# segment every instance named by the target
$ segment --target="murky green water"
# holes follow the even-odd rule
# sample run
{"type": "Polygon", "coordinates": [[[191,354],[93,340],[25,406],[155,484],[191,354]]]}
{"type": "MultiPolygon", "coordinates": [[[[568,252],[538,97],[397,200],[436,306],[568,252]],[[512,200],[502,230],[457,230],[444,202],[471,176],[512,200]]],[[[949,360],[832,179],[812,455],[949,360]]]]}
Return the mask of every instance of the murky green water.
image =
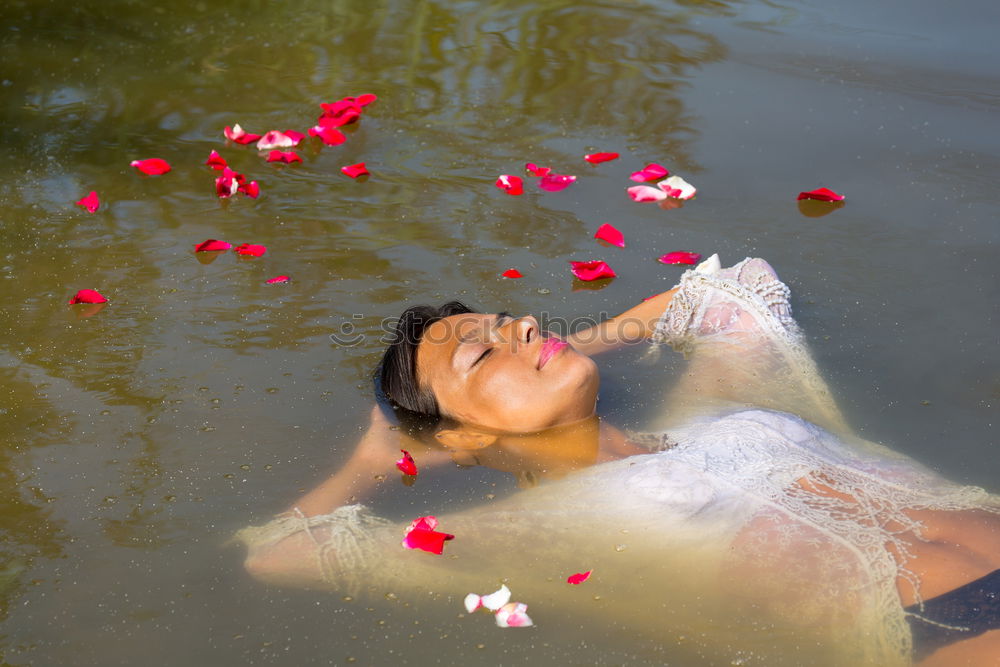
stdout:
{"type": "MultiPolygon", "coordinates": [[[[997,173],[1000,160],[997,6],[981,0],[958,3],[775,2],[346,2],[56,2],[7,0],[0,8],[0,109],[5,157],[0,167],[0,276],[5,295],[0,317],[0,657],[10,664],[387,664],[660,664],[671,659],[671,645],[637,638],[612,618],[601,631],[552,614],[530,634],[459,623],[455,604],[343,600],[339,596],[263,587],[242,572],[240,551],[223,546],[232,531],[277,512],[343,462],[365,420],[380,322],[413,302],[460,297],[478,306],[574,317],[620,310],[675,282],[681,271],[654,261],[672,249],[768,257],[795,292],[796,312],[853,423],[866,435],[930,463],[956,480],[998,487],[995,424],[1000,391],[997,173]],[[380,97],[340,147],[305,144],[302,165],[268,165],[251,148],[226,145],[221,128],[238,122],[251,131],[310,127],[322,103],[367,91],[380,97]],[[675,211],[629,202],[627,174],[650,161],[662,162],[699,187],[698,199],[675,211]],[[507,197],[492,185],[498,173],[519,174],[528,160],[580,177],[564,192],[507,197]],[[260,199],[217,200],[205,159],[213,148],[262,186],[260,199]],[[199,263],[190,248],[207,237],[268,245],[264,258],[199,263]],[[574,290],[566,260],[608,260],[621,275],[603,290],[574,290]],[[819,219],[800,214],[794,194],[823,185],[848,195],[847,206],[819,219]],[[98,288],[111,303],[91,318],[65,303],[80,288],[98,288]],[[625,232],[627,249],[600,248],[590,237],[603,221],[625,232]],[[170,174],[143,179],[128,164],[155,155],[174,165],[170,174]],[[328,338],[348,323],[367,336],[359,346],[337,346],[328,338]],[[622,159],[594,167],[580,159],[593,150],[620,151],[622,159]],[[373,176],[352,182],[338,168],[364,160],[373,176]],[[92,189],[104,202],[93,216],[72,204],[92,189]],[[513,265],[526,275],[515,282],[497,276],[513,265]],[[293,277],[288,285],[263,284],[278,273],[293,277]]],[[[381,511],[401,517],[458,506],[515,488],[500,472],[446,471],[411,488],[387,483],[376,500],[381,511]]],[[[604,407],[619,422],[637,421],[654,374],[622,354],[605,374],[604,407]]]]}

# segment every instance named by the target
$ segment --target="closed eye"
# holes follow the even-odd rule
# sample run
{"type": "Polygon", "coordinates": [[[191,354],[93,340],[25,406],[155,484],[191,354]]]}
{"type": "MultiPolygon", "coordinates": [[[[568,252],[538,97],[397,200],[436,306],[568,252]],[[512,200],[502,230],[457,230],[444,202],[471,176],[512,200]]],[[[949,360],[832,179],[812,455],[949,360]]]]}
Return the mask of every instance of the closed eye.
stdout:
{"type": "Polygon", "coordinates": [[[489,346],[478,358],[472,363],[471,367],[474,367],[482,361],[493,352],[495,348],[489,346]]]}

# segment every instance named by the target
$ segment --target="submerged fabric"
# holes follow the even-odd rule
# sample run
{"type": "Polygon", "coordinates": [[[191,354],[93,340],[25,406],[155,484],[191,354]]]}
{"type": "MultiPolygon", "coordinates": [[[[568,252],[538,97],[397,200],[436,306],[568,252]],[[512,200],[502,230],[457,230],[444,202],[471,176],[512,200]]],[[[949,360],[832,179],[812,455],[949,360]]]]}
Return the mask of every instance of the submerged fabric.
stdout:
{"type": "MultiPolygon", "coordinates": [[[[896,588],[897,576],[910,581],[919,600],[919,580],[905,567],[923,526],[909,515],[912,510],[1000,510],[1000,500],[981,489],[950,484],[918,464],[879,445],[832,434],[797,415],[766,409],[748,409],[692,417],[645,437],[662,451],[598,465],[563,479],[469,510],[439,517],[441,530],[457,535],[442,557],[413,552],[400,546],[406,521],[390,522],[355,504],[318,517],[283,516],[263,527],[246,529],[240,535],[255,556],[282,548],[301,555],[297,565],[269,575],[276,582],[352,591],[419,590],[461,599],[467,592],[485,590],[491,577],[505,577],[532,608],[536,624],[545,623],[545,610],[604,618],[665,641],[678,637],[698,645],[693,654],[709,662],[752,656],[766,664],[909,664],[912,648],[911,633],[896,588]],[[601,573],[587,582],[601,602],[585,606],[561,580],[582,568],[601,573]]],[[[809,358],[787,307],[787,293],[768,266],[747,261],[722,274],[688,271],[673,310],[667,310],[657,338],[688,349],[707,375],[718,368],[748,382],[766,369],[795,386],[797,412],[830,425],[842,420],[809,358]]]]}

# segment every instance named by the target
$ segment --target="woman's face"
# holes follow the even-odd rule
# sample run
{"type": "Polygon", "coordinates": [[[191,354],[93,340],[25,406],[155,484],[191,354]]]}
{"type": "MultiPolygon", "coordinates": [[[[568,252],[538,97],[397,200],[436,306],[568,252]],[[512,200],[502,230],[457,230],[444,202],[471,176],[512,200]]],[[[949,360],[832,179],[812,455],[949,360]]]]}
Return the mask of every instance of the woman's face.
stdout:
{"type": "Polygon", "coordinates": [[[515,318],[503,313],[498,315],[469,313],[451,316],[438,321],[426,329],[417,350],[417,373],[420,384],[434,393],[443,414],[462,422],[509,432],[527,433],[586,418],[594,413],[599,381],[596,364],[564,341],[539,329],[537,321],[532,317],[515,318]]]}

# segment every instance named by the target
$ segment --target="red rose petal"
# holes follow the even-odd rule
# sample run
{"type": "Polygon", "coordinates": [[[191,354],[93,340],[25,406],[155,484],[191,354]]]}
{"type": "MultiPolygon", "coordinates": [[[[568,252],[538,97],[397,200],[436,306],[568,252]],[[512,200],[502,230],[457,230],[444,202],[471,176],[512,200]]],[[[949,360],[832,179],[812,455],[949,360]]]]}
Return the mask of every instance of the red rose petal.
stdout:
{"type": "Polygon", "coordinates": [[[195,252],[204,252],[223,251],[231,249],[232,245],[227,242],[213,239],[209,239],[194,246],[195,252]]]}
{"type": "Polygon", "coordinates": [[[642,182],[661,179],[669,175],[669,170],[663,166],[655,163],[651,163],[642,169],[631,174],[630,179],[637,182],[642,182]]]}
{"type": "Polygon", "coordinates": [[[508,195],[521,195],[523,192],[523,182],[520,177],[511,175],[504,174],[499,176],[495,184],[499,188],[503,189],[508,195]]]}
{"type": "Polygon", "coordinates": [[[290,282],[290,277],[286,275],[281,275],[265,280],[266,284],[274,284],[285,283],[290,282]]]}
{"type": "Polygon", "coordinates": [[[551,172],[551,168],[547,167],[539,167],[533,163],[527,163],[525,166],[526,171],[537,177],[543,177],[547,175],[551,172]]]}
{"type": "Polygon", "coordinates": [[[344,143],[346,138],[344,134],[332,126],[327,126],[317,125],[308,130],[309,135],[320,138],[326,145],[338,145],[344,143]]]}
{"type": "Polygon", "coordinates": [[[438,522],[434,516],[420,517],[413,521],[410,526],[406,529],[402,544],[405,548],[422,550],[440,555],[443,551],[443,546],[445,541],[454,539],[454,535],[435,531],[438,522]]]}
{"type": "Polygon", "coordinates": [[[597,153],[584,155],[584,159],[591,164],[597,164],[617,159],[619,158],[619,153],[615,152],[601,152],[597,153]]]}
{"type": "Polygon", "coordinates": [[[80,289],[67,303],[71,305],[76,304],[95,304],[107,302],[107,299],[95,290],[89,289],[80,289]]]}
{"type": "Polygon", "coordinates": [[[222,175],[215,179],[216,193],[219,198],[226,198],[230,197],[236,193],[240,186],[240,181],[241,175],[234,171],[228,167],[224,167],[222,175]]]}
{"type": "Polygon", "coordinates": [[[98,210],[100,203],[97,193],[95,191],[91,191],[90,193],[79,200],[75,202],[75,204],[84,208],[89,212],[94,213],[98,210]]]}
{"type": "Polygon", "coordinates": [[[418,475],[418,470],[414,460],[407,450],[399,450],[402,452],[403,456],[395,462],[396,467],[402,472],[407,475],[418,475]]]}
{"type": "Polygon", "coordinates": [[[845,200],[845,196],[837,193],[825,187],[822,187],[815,190],[806,192],[800,192],[797,197],[797,200],[802,200],[806,199],[829,202],[839,202],[845,200]]]}
{"type": "Polygon", "coordinates": [[[345,166],[341,168],[342,173],[352,178],[357,178],[364,175],[368,175],[370,172],[366,169],[365,162],[345,166]]]}
{"type": "Polygon", "coordinates": [[[132,161],[129,165],[134,167],[142,173],[146,175],[160,175],[171,171],[171,166],[165,160],[158,158],[148,158],[150,159],[136,160],[132,161]]]}
{"type": "Polygon", "coordinates": [[[251,181],[248,183],[240,184],[237,189],[245,195],[251,198],[256,198],[259,194],[259,186],[257,181],[251,181]]]}
{"type": "Polygon", "coordinates": [[[323,115],[319,124],[323,125],[322,119],[328,119],[328,123],[337,127],[349,124],[356,121],[361,117],[362,111],[362,105],[357,102],[354,98],[345,98],[332,103],[324,103],[320,105],[323,110],[323,115]]]}
{"type": "Polygon", "coordinates": [[[259,257],[265,254],[267,250],[266,246],[254,244],[242,243],[233,250],[239,255],[259,257]]]}
{"type": "Polygon", "coordinates": [[[586,581],[590,576],[593,570],[588,570],[587,572],[581,573],[577,573],[572,575],[567,578],[567,583],[575,585],[578,585],[586,581]]]}
{"type": "Polygon", "coordinates": [[[552,192],[561,191],[576,181],[577,176],[549,173],[540,178],[538,185],[541,189],[552,192]]]}
{"type": "Polygon", "coordinates": [[[369,93],[360,95],[354,98],[355,101],[359,106],[364,107],[378,100],[377,95],[369,93]]]}
{"type": "Polygon", "coordinates": [[[608,264],[603,261],[595,260],[596,261],[578,262],[571,261],[571,272],[579,279],[583,281],[592,281],[607,278],[611,278],[616,277],[616,273],[608,264]]]}
{"type": "Polygon", "coordinates": [[[662,189],[644,185],[627,187],[628,196],[634,201],[639,202],[647,202],[658,201],[666,199],[668,195],[662,189]]]}
{"type": "Polygon", "coordinates": [[[221,170],[228,166],[226,160],[220,156],[220,155],[217,151],[213,150],[204,164],[216,170],[221,170]]]}
{"type": "Polygon", "coordinates": [[[605,223],[599,228],[595,234],[595,239],[601,240],[616,246],[624,248],[625,246],[624,237],[621,231],[609,224],[605,223]]]}
{"type": "Polygon", "coordinates": [[[501,274],[503,278],[515,279],[522,278],[523,274],[516,269],[511,268],[505,271],[501,274]]]}
{"type": "Polygon", "coordinates": [[[673,251],[675,252],[670,252],[658,258],[658,261],[665,264],[683,264],[692,265],[697,263],[701,258],[701,254],[693,252],[679,251],[673,251]]]}
{"type": "Polygon", "coordinates": [[[293,151],[284,152],[284,151],[273,150],[268,153],[267,162],[282,162],[287,163],[302,162],[302,158],[293,151]]]}
{"type": "Polygon", "coordinates": [[[261,139],[261,135],[249,133],[243,130],[239,124],[235,124],[231,129],[229,126],[225,126],[224,133],[225,137],[230,140],[243,145],[253,143],[261,139]]]}

